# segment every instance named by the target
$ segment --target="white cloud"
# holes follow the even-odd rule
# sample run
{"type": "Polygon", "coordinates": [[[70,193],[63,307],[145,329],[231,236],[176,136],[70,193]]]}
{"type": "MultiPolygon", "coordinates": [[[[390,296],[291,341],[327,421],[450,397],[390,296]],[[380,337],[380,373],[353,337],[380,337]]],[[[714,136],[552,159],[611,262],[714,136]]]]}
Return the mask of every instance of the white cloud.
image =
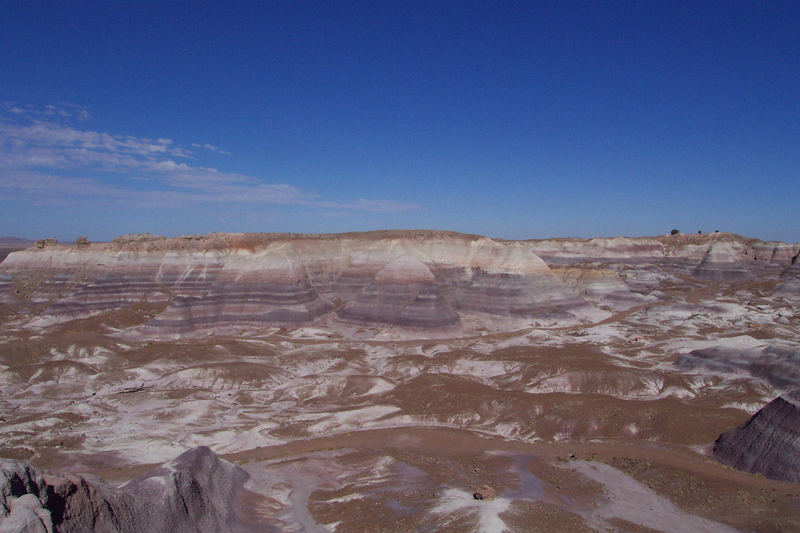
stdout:
{"type": "Polygon", "coordinates": [[[375,200],[357,199],[359,200],[344,202],[334,202],[322,201],[314,202],[318,205],[325,207],[381,213],[399,212],[420,208],[419,204],[413,203],[404,203],[385,200],[375,200]]]}
{"type": "MultiPolygon", "coordinates": [[[[41,108],[12,104],[2,104],[0,118],[0,190],[7,194],[24,195],[41,202],[72,203],[78,200],[99,199],[117,204],[158,207],[207,203],[230,203],[247,205],[268,204],[288,204],[379,213],[410,210],[419,206],[390,201],[361,199],[337,202],[320,198],[313,192],[305,191],[288,184],[269,184],[255,177],[233,172],[226,172],[196,164],[193,153],[167,138],[150,139],[81,129],[69,124],[68,118],[83,120],[89,115],[84,108],[64,104],[41,108]]],[[[229,153],[211,144],[192,143],[192,147],[223,154],[229,153]]]]}
{"type": "Polygon", "coordinates": [[[213,152],[226,155],[230,155],[230,152],[223,150],[218,147],[208,143],[202,144],[196,143],[192,143],[191,146],[197,148],[204,149],[213,152]]]}
{"type": "Polygon", "coordinates": [[[55,105],[48,105],[40,107],[24,104],[19,104],[12,102],[4,102],[0,104],[0,109],[18,116],[35,117],[59,117],[62,119],[68,119],[73,118],[82,121],[88,120],[91,116],[87,108],[78,105],[66,103],[55,105]]]}

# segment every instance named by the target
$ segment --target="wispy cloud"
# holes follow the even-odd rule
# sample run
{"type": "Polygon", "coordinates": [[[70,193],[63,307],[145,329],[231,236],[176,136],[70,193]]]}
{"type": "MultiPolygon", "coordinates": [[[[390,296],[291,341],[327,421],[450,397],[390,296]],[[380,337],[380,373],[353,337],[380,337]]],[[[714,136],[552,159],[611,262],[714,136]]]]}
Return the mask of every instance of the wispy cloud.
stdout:
{"type": "Polygon", "coordinates": [[[403,203],[386,200],[376,200],[358,199],[353,201],[339,202],[333,202],[320,200],[313,202],[318,206],[339,209],[356,210],[377,213],[396,212],[409,210],[419,208],[418,204],[403,203]]]}
{"type": "MultiPolygon", "coordinates": [[[[289,204],[380,213],[395,212],[415,209],[418,205],[382,200],[359,199],[350,201],[334,201],[284,183],[268,183],[256,177],[198,165],[193,151],[177,145],[173,140],[165,138],[146,138],[102,132],[79,128],[73,122],[86,120],[88,113],[84,108],[68,105],[36,107],[5,103],[0,109],[0,190],[50,203],[97,199],[117,204],[156,207],[210,203],[252,204],[289,204]]],[[[191,143],[193,148],[224,154],[229,153],[209,143],[191,143]]]]}
{"type": "Polygon", "coordinates": [[[66,103],[55,105],[47,105],[42,107],[25,104],[20,104],[13,102],[5,102],[1,104],[4,111],[13,115],[20,117],[55,118],[64,119],[74,119],[80,121],[85,121],[90,119],[91,115],[88,108],[74,104],[66,103]]]}
{"type": "Polygon", "coordinates": [[[226,155],[230,155],[230,152],[223,150],[216,146],[208,143],[203,144],[197,143],[192,143],[191,146],[197,148],[207,150],[212,152],[226,155]]]}

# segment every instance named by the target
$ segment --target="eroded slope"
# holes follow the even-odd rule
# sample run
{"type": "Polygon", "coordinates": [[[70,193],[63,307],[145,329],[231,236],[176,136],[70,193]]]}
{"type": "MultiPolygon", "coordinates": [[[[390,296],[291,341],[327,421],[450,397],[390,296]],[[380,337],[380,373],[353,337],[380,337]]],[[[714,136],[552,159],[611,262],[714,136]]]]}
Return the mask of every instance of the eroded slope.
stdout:
{"type": "Polygon", "coordinates": [[[709,530],[799,530],[800,489],[732,470],[705,456],[718,435],[744,423],[771,399],[797,387],[798,299],[791,287],[794,248],[726,235],[671,238],[564,241],[546,244],[497,242],[480,237],[424,232],[333,236],[214,236],[182,239],[132,238],[86,248],[50,247],[17,255],[1,268],[5,316],[0,338],[0,455],[50,469],[89,472],[119,484],[196,446],[207,446],[248,471],[248,504],[258,522],[283,531],[444,530],[574,531],[709,530]],[[720,272],[742,271],[743,276],[708,275],[716,261],[720,272]],[[720,242],[735,255],[708,254],[720,242]]]}

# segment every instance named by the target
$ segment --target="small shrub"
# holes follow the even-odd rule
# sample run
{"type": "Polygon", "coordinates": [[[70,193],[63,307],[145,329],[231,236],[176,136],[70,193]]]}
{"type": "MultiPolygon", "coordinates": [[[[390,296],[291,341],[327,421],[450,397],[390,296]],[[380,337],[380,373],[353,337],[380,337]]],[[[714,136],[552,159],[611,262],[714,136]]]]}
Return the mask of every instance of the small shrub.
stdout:
{"type": "Polygon", "coordinates": [[[672,235],[676,235],[680,233],[681,232],[677,229],[672,229],[670,233],[672,235]]]}

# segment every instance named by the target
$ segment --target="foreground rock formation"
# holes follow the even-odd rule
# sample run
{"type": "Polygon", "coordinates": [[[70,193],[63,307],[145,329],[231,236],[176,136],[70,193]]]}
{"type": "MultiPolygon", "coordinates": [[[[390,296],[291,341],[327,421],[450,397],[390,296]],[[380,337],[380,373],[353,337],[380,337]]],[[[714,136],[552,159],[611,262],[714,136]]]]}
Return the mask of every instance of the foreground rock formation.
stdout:
{"type": "Polygon", "coordinates": [[[715,457],[729,466],[752,473],[758,473],[770,478],[791,482],[800,483],[800,390],[795,390],[779,397],[765,406],[743,425],[721,435],[715,443],[713,451],[715,457]]]}
{"type": "Polygon", "coordinates": [[[57,475],[44,473],[22,463],[0,462],[0,532],[7,533],[161,532],[167,533],[178,532],[216,531],[220,532],[251,531],[237,516],[234,507],[249,475],[241,469],[220,459],[208,448],[198,447],[188,451],[169,463],[116,488],[97,480],[74,475],[57,475]]]}

